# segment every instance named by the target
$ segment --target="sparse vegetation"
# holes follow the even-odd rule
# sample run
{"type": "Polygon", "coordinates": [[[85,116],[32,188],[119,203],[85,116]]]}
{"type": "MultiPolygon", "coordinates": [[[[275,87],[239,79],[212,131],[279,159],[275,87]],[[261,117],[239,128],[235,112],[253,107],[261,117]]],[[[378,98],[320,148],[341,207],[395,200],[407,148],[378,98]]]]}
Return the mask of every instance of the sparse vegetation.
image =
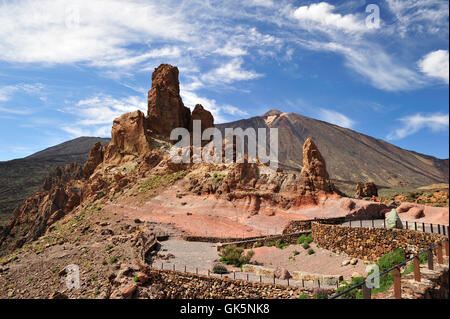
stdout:
{"type": "Polygon", "coordinates": [[[213,273],[218,274],[224,274],[228,273],[228,271],[226,267],[224,265],[216,264],[212,269],[213,273]]]}
{"type": "Polygon", "coordinates": [[[244,254],[244,249],[236,246],[229,245],[224,247],[220,255],[220,261],[226,264],[232,264],[240,268],[243,264],[248,263],[253,256],[255,252],[251,250],[244,254]]]}
{"type": "Polygon", "coordinates": [[[309,244],[305,242],[305,244],[304,242],[302,246],[304,250],[305,248],[305,250],[310,248],[310,245],[309,244]]]}
{"type": "Polygon", "coordinates": [[[307,251],[308,255],[311,255],[315,253],[316,252],[312,249],[310,249],[307,251]]]}
{"type": "Polygon", "coordinates": [[[182,178],[186,175],[186,172],[184,170],[170,174],[162,175],[154,175],[148,178],[144,183],[139,186],[139,191],[146,191],[155,189],[161,187],[165,187],[173,184],[178,180],[182,178]]]}

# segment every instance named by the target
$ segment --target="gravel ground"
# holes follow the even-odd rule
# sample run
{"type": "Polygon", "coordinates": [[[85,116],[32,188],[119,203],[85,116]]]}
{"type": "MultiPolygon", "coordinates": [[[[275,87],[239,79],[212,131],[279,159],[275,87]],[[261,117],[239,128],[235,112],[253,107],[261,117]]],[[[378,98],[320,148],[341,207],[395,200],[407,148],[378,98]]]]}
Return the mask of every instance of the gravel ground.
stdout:
{"type": "Polygon", "coordinates": [[[314,254],[308,255],[307,250],[300,245],[291,245],[281,249],[274,247],[265,247],[254,248],[255,254],[251,260],[257,262],[268,268],[275,268],[280,267],[285,268],[289,271],[304,271],[310,273],[332,275],[342,275],[346,280],[350,278],[353,273],[357,272],[362,275],[366,274],[365,270],[367,266],[362,259],[355,265],[342,266],[342,261],[352,259],[342,255],[338,255],[325,249],[319,248],[312,242],[310,245],[315,252],[314,254]],[[294,256],[294,252],[298,252],[298,254],[294,256]]]}
{"type": "MultiPolygon", "coordinates": [[[[269,268],[283,267],[291,271],[302,271],[319,274],[342,275],[348,280],[355,271],[364,276],[366,266],[363,261],[359,260],[357,265],[353,265],[341,266],[342,261],[349,258],[335,254],[323,249],[318,248],[313,244],[310,245],[315,250],[315,254],[309,256],[306,252],[300,245],[291,245],[282,249],[274,247],[262,247],[253,249],[256,255],[251,260],[257,262],[263,266],[269,268]],[[293,260],[288,257],[293,255],[294,251],[300,252],[293,260]]],[[[160,255],[166,255],[171,254],[175,257],[167,259],[156,259],[153,264],[153,268],[161,268],[181,271],[185,271],[185,265],[187,272],[203,274],[207,274],[210,269],[213,262],[219,259],[215,244],[211,243],[195,242],[191,242],[170,239],[161,243],[160,255]]],[[[238,267],[227,266],[231,274],[223,275],[232,278],[254,281],[252,282],[260,282],[273,283],[273,279],[266,277],[260,277],[252,273],[242,272],[238,267]]],[[[287,285],[287,281],[275,279],[277,284],[287,285]]],[[[301,285],[302,283],[291,280],[289,285],[301,285]]]]}

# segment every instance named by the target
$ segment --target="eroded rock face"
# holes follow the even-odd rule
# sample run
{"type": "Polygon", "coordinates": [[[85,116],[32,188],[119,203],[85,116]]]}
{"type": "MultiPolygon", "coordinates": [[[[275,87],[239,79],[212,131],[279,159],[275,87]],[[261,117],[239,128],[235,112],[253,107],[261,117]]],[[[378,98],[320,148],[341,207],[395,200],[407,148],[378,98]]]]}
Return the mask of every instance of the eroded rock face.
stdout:
{"type": "Polygon", "coordinates": [[[326,163],[317,147],[309,137],[305,142],[303,146],[303,167],[301,172],[301,176],[303,180],[304,186],[307,191],[311,191],[320,190],[327,192],[332,192],[332,188],[330,184],[329,177],[328,173],[326,169],[326,163]]]}
{"type": "Polygon", "coordinates": [[[190,120],[189,130],[192,131],[193,129],[193,121],[196,120],[200,120],[201,122],[201,132],[208,128],[214,127],[214,118],[210,112],[204,109],[202,105],[198,104],[197,104],[194,109],[191,116],[191,122],[190,120]]]}
{"type": "Polygon", "coordinates": [[[99,142],[94,145],[90,151],[88,159],[84,166],[83,170],[84,176],[86,179],[90,177],[98,165],[103,162],[104,154],[104,148],[99,142]]]}
{"type": "Polygon", "coordinates": [[[157,68],[155,69],[152,75],[152,87],[148,94],[148,112],[149,128],[156,133],[168,137],[173,129],[178,127],[189,128],[191,118],[190,109],[184,106],[183,102],[180,96],[179,82],[178,78],[179,72],[177,67],[166,64],[162,64],[157,68]]]}
{"type": "Polygon", "coordinates": [[[112,137],[111,141],[107,147],[105,154],[105,161],[112,163],[117,163],[128,160],[130,157],[134,157],[144,155],[150,152],[150,147],[147,134],[147,130],[148,128],[146,119],[143,113],[140,110],[124,114],[120,117],[115,119],[113,125],[111,133],[112,137]]]}
{"type": "Polygon", "coordinates": [[[359,182],[356,186],[356,194],[354,194],[358,197],[367,197],[378,196],[377,187],[374,182],[363,183],[359,182]]]}
{"type": "Polygon", "coordinates": [[[83,183],[80,181],[83,177],[83,171],[81,166],[77,163],[72,163],[62,167],[56,167],[53,173],[46,178],[40,192],[26,199],[21,207],[15,209],[13,216],[7,226],[1,239],[0,251],[9,249],[12,250],[22,247],[25,243],[36,239],[46,231],[47,227],[63,217],[74,208],[79,205],[82,194],[83,183]]]}

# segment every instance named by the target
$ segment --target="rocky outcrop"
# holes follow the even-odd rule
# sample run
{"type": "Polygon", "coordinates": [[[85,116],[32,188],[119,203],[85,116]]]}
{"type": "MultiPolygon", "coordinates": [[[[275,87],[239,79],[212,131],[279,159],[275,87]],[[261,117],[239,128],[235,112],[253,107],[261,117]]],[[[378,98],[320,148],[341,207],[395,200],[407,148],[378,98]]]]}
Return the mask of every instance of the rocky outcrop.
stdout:
{"type": "Polygon", "coordinates": [[[142,156],[150,152],[150,148],[147,129],[148,131],[147,121],[144,114],[140,110],[124,114],[120,117],[115,119],[113,125],[111,133],[112,137],[111,141],[107,147],[105,154],[105,161],[110,163],[117,164],[123,161],[126,161],[137,156],[142,156]]]}
{"type": "Polygon", "coordinates": [[[188,128],[191,121],[191,116],[189,108],[185,107],[180,96],[179,82],[178,77],[179,73],[178,68],[167,64],[162,64],[157,68],[155,69],[152,75],[152,87],[148,94],[148,119],[149,127],[152,131],[169,138],[172,129],[179,127],[188,128]]]}
{"type": "Polygon", "coordinates": [[[208,128],[214,127],[214,118],[210,112],[204,109],[202,105],[201,104],[197,104],[194,109],[191,116],[191,122],[190,120],[189,130],[192,131],[193,129],[193,121],[196,120],[200,120],[201,122],[201,132],[208,128]]]}
{"type": "Polygon", "coordinates": [[[52,173],[48,175],[45,179],[41,189],[43,191],[49,191],[57,185],[65,184],[71,180],[77,180],[83,178],[83,170],[81,166],[77,162],[73,162],[63,167],[61,166],[57,166],[52,173]]]}
{"type": "Polygon", "coordinates": [[[358,182],[356,186],[356,197],[363,198],[363,197],[367,197],[378,196],[377,187],[373,182],[364,183],[358,182]]]}
{"type": "Polygon", "coordinates": [[[104,147],[98,141],[92,148],[89,154],[88,160],[86,162],[83,169],[84,177],[86,179],[90,177],[98,165],[103,162],[104,154],[104,147]]]}
{"type": "Polygon", "coordinates": [[[304,186],[307,192],[313,192],[311,191],[321,190],[327,192],[332,192],[333,190],[326,167],[326,163],[317,147],[309,137],[305,142],[303,146],[303,167],[301,173],[301,178],[302,176],[304,186]]]}
{"type": "Polygon", "coordinates": [[[69,212],[79,205],[81,200],[83,184],[81,180],[83,177],[82,166],[77,163],[72,163],[62,167],[58,167],[46,178],[42,187],[41,191],[26,199],[21,207],[15,209],[13,216],[6,228],[0,241],[0,251],[11,250],[22,247],[25,243],[36,239],[46,231],[47,227],[63,217],[69,212]]]}

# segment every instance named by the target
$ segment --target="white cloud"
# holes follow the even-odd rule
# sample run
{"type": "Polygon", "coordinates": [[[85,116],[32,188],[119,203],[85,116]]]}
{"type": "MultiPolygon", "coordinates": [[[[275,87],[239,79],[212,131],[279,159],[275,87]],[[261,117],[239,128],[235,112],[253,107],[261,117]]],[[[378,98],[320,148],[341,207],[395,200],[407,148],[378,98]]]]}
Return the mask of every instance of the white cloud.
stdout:
{"type": "Polygon", "coordinates": [[[402,126],[389,134],[388,133],[387,139],[392,140],[401,139],[416,133],[421,130],[426,128],[430,129],[435,132],[439,131],[448,130],[449,126],[449,114],[443,114],[439,113],[426,115],[418,113],[413,115],[404,117],[400,119],[402,126]]]}
{"type": "Polygon", "coordinates": [[[19,84],[11,85],[0,87],[0,102],[3,102],[8,101],[12,98],[14,94],[21,93],[25,93],[29,95],[39,95],[42,91],[44,87],[43,84],[39,83],[31,84],[25,84],[21,83],[19,84]]]}
{"type": "Polygon", "coordinates": [[[136,110],[140,110],[146,113],[147,111],[147,103],[143,97],[131,96],[117,99],[110,96],[100,94],[87,99],[78,101],[75,105],[62,108],[61,111],[70,114],[77,119],[72,123],[64,123],[60,128],[74,136],[84,136],[88,135],[99,136],[110,136],[111,127],[114,119],[125,113],[131,112],[136,110]]]}
{"type": "Polygon", "coordinates": [[[403,37],[405,37],[409,31],[409,33],[427,33],[436,36],[448,37],[448,0],[385,0],[390,10],[395,16],[395,22],[392,26],[393,31],[403,37]]]}
{"type": "Polygon", "coordinates": [[[191,28],[189,24],[184,22],[183,17],[179,12],[171,10],[163,5],[159,5],[137,1],[99,0],[94,2],[85,0],[72,1],[66,0],[44,0],[42,1],[17,1],[6,4],[0,7],[0,19],[2,27],[0,31],[0,60],[16,62],[63,63],[87,62],[98,63],[115,60],[136,58],[135,50],[129,49],[129,45],[137,43],[144,44],[153,41],[187,41],[189,32],[191,28]]]}
{"type": "Polygon", "coordinates": [[[334,42],[325,43],[321,42],[310,42],[309,49],[326,50],[342,54],[345,58],[345,62],[348,67],[361,75],[365,78],[369,80],[372,85],[377,88],[388,91],[394,91],[414,89],[425,83],[417,73],[402,65],[397,61],[393,61],[392,57],[385,52],[375,44],[371,43],[368,47],[363,44],[359,45],[349,44],[349,46],[334,42]]]}
{"type": "Polygon", "coordinates": [[[438,50],[429,53],[422,58],[418,63],[420,70],[428,76],[431,77],[437,78],[442,80],[448,84],[449,82],[449,50],[438,50]]]}
{"type": "Polygon", "coordinates": [[[337,29],[349,32],[353,32],[368,31],[368,29],[365,25],[364,20],[360,19],[356,16],[352,14],[342,15],[337,13],[333,13],[336,7],[325,2],[321,2],[319,3],[315,3],[308,6],[302,6],[298,8],[292,13],[293,17],[303,23],[305,27],[310,26],[310,27],[329,28],[337,29]]]}
{"type": "Polygon", "coordinates": [[[346,128],[351,128],[357,123],[351,119],[343,114],[336,111],[325,109],[320,109],[318,116],[321,120],[346,128]]]}
{"type": "Polygon", "coordinates": [[[237,107],[229,105],[219,105],[215,99],[211,99],[197,95],[195,92],[186,89],[183,86],[180,91],[184,104],[192,109],[196,104],[200,104],[206,109],[211,112],[214,117],[215,124],[224,123],[230,120],[227,115],[236,116],[245,116],[249,115],[247,112],[237,107]]]}
{"type": "Polygon", "coordinates": [[[230,61],[211,71],[203,75],[201,78],[203,82],[210,83],[217,83],[221,84],[223,83],[228,84],[237,81],[241,81],[255,79],[260,77],[263,75],[251,70],[246,70],[242,68],[243,60],[242,58],[235,58],[230,61]]]}

